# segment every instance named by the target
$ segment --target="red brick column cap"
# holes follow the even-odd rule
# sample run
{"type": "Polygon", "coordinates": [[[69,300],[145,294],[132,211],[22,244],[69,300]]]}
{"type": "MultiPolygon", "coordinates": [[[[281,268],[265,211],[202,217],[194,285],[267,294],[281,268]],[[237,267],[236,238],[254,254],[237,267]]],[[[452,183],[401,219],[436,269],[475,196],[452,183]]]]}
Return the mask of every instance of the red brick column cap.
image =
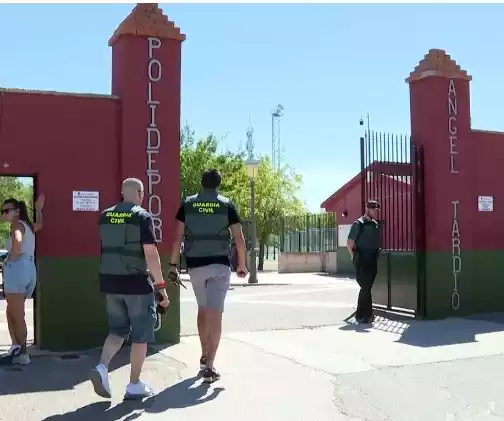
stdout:
{"type": "Polygon", "coordinates": [[[184,41],[186,37],[175,24],[164,15],[162,9],[159,8],[157,3],[138,3],[128,16],[118,27],[109,41],[107,45],[111,46],[116,42],[119,37],[128,35],[132,36],[155,37],[162,39],[166,39],[184,41]]]}
{"type": "Polygon", "coordinates": [[[472,80],[472,76],[468,75],[466,71],[461,68],[444,50],[438,49],[431,49],[424,57],[405,81],[408,83],[423,79],[427,77],[436,76],[440,76],[453,79],[461,79],[469,81],[472,80]]]}

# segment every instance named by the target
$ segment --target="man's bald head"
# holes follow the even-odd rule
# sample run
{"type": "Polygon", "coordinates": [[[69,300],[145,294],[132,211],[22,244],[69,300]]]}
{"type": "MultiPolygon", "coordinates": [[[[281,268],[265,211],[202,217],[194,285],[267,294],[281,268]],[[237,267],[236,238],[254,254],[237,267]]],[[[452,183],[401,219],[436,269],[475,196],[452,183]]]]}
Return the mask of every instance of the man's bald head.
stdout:
{"type": "Polygon", "coordinates": [[[144,195],[144,189],[142,181],[136,178],[128,178],[123,181],[122,186],[122,190],[123,200],[126,202],[133,203],[139,205],[142,203],[144,195]]]}

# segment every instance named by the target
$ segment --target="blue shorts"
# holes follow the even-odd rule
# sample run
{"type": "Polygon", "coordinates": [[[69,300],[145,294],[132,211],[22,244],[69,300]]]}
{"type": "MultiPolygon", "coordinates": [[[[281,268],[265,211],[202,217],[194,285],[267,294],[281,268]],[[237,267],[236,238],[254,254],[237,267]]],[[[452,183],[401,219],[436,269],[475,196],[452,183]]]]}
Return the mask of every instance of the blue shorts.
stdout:
{"type": "Polygon", "coordinates": [[[140,295],[110,294],[106,294],[106,305],[108,321],[109,333],[127,339],[130,337],[132,343],[151,343],[155,341],[154,329],[157,319],[155,297],[153,293],[152,294],[140,295]]]}
{"type": "Polygon", "coordinates": [[[36,280],[37,276],[35,263],[33,257],[27,256],[20,256],[18,260],[8,260],[4,263],[3,274],[3,288],[5,294],[23,294],[27,298],[31,298],[36,286],[36,280]]]}

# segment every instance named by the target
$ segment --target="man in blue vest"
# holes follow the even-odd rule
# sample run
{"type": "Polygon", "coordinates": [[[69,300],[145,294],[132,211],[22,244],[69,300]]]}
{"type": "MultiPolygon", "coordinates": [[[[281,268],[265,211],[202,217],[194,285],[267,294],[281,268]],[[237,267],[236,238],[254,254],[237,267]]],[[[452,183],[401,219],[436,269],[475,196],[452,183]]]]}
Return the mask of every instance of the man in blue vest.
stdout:
{"type": "Polygon", "coordinates": [[[130,382],[126,388],[125,399],[139,399],[152,395],[152,390],[139,379],[147,351],[147,344],[154,341],[154,329],[156,322],[156,292],[160,299],[159,305],[166,308],[169,302],[165,287],[154,231],[152,216],[140,206],[144,197],[143,183],[139,179],[129,178],[122,183],[122,201],[114,206],[102,211],[99,221],[101,244],[100,279],[100,291],[105,294],[109,333],[103,347],[100,362],[89,374],[96,393],[102,397],[111,398],[108,368],[110,361],[120,349],[127,338],[131,337],[131,367],[130,382]]]}
{"type": "Polygon", "coordinates": [[[184,254],[191,281],[198,305],[197,323],[202,351],[199,368],[203,371],[203,382],[211,383],[221,378],[213,366],[221,335],[222,316],[226,294],[229,288],[231,271],[230,264],[230,230],[235,242],[238,256],[237,275],[244,278],[247,274],[245,251],[245,243],[239,216],[235,207],[230,200],[218,193],[221,182],[221,176],[218,170],[213,169],[204,172],[201,179],[202,188],[200,193],[187,197],[180,207],[176,215],[177,227],[171,262],[171,267],[175,269],[179,260],[180,244],[184,236],[184,254]]]}

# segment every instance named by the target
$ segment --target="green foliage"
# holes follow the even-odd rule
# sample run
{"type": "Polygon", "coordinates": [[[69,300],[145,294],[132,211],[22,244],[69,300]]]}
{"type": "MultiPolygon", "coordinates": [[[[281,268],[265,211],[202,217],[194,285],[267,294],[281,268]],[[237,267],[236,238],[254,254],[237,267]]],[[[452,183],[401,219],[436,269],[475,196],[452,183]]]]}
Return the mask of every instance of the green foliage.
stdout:
{"type": "MultiPolygon", "coordinates": [[[[231,199],[236,205],[243,220],[250,220],[250,181],[247,175],[246,166],[246,155],[243,151],[218,153],[218,139],[212,135],[196,141],[194,133],[186,123],[181,132],[181,175],[180,186],[181,198],[197,193],[200,188],[201,173],[206,169],[215,168],[222,173],[222,184],[219,192],[231,199]]],[[[302,215],[305,211],[304,203],[296,197],[302,183],[302,178],[291,169],[287,167],[279,171],[273,169],[268,157],[261,158],[257,176],[255,180],[255,202],[256,232],[260,250],[259,269],[263,268],[264,246],[278,244],[278,235],[283,217],[291,215],[302,215]]],[[[244,231],[249,228],[244,224],[244,231]]]]}
{"type": "Polygon", "coordinates": [[[218,143],[217,138],[212,134],[196,142],[194,133],[186,123],[181,132],[181,162],[180,191],[181,199],[189,195],[197,193],[200,189],[200,184],[202,172],[207,169],[216,168],[220,170],[223,179],[221,189],[222,194],[226,195],[230,195],[239,190],[246,178],[244,163],[244,153],[234,153],[230,152],[222,153],[217,153],[218,143]]]}
{"type": "MultiPolygon", "coordinates": [[[[14,198],[18,200],[22,200],[26,203],[30,217],[33,218],[33,190],[32,186],[28,186],[23,184],[17,179],[14,177],[0,177],[0,203],[9,198],[14,198]]],[[[8,223],[0,220],[0,248],[3,248],[9,234],[9,228],[8,223]]]]}
{"type": "Polygon", "coordinates": [[[285,232],[292,231],[300,231],[310,229],[333,229],[337,227],[336,218],[336,214],[332,213],[306,213],[302,215],[285,216],[283,222],[283,229],[285,232]]]}

